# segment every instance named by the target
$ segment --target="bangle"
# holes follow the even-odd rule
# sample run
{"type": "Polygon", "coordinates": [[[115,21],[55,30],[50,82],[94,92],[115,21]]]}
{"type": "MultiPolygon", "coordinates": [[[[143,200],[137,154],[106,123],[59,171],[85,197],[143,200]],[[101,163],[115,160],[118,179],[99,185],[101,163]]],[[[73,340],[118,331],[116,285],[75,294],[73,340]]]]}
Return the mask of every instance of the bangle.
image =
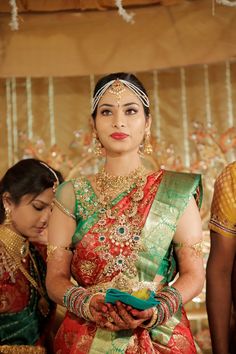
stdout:
{"type": "Polygon", "coordinates": [[[182,298],[180,292],[175,288],[171,286],[167,286],[162,289],[162,291],[157,293],[156,297],[159,301],[159,303],[157,306],[158,315],[157,320],[153,325],[152,327],[153,327],[164,324],[165,323],[177,312],[182,303],[182,298]]]}
{"type": "Polygon", "coordinates": [[[153,312],[152,316],[150,320],[146,325],[142,324],[140,327],[148,329],[153,327],[156,322],[158,318],[158,312],[157,307],[153,307],[153,312]]]}

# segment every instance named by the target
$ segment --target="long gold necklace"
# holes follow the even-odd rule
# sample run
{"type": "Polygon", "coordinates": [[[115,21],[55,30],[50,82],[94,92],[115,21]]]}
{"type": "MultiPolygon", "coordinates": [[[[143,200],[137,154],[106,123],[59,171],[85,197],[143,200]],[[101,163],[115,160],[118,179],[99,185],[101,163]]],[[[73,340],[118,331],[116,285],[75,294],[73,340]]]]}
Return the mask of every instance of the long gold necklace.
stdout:
{"type": "Polygon", "coordinates": [[[38,303],[38,307],[43,316],[47,316],[49,312],[49,304],[46,298],[46,293],[42,285],[39,272],[35,261],[30,251],[29,246],[29,241],[23,237],[8,228],[3,225],[0,225],[0,240],[5,247],[6,252],[8,253],[16,265],[15,269],[19,269],[30,283],[31,283],[41,296],[38,303]],[[26,257],[29,255],[38,279],[38,284],[36,281],[28,272],[23,265],[26,261],[26,257]]]}
{"type": "Polygon", "coordinates": [[[98,233],[100,239],[105,238],[110,241],[104,245],[102,255],[107,262],[107,263],[100,277],[107,276],[111,276],[115,270],[115,272],[121,272],[131,277],[135,276],[137,272],[135,265],[138,252],[144,249],[141,238],[140,217],[138,214],[138,208],[140,201],[144,198],[144,193],[143,189],[146,183],[147,177],[147,170],[142,166],[125,176],[111,176],[103,169],[96,177],[96,187],[100,194],[103,198],[101,202],[104,206],[106,216],[110,219],[114,220],[108,229],[103,226],[107,224],[105,218],[102,218],[94,231],[98,233]],[[128,206],[120,214],[120,210],[119,206],[111,207],[111,201],[115,195],[123,191],[127,192],[131,192],[128,206]],[[116,255],[113,255],[111,251],[111,247],[116,247],[116,255]]]}
{"type": "Polygon", "coordinates": [[[146,175],[146,170],[142,165],[129,174],[122,176],[118,175],[118,176],[111,175],[107,172],[106,172],[104,168],[96,174],[95,178],[96,188],[99,194],[99,199],[101,203],[105,206],[109,205],[112,199],[122,192],[129,192],[132,188],[140,185],[143,181],[143,179],[146,175]]]}

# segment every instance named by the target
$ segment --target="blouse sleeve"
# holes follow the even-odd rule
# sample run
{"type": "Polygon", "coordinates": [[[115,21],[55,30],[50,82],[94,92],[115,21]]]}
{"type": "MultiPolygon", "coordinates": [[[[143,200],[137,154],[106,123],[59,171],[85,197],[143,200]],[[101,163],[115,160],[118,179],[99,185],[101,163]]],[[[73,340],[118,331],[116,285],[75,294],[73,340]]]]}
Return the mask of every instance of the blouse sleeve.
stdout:
{"type": "Polygon", "coordinates": [[[209,225],[210,230],[217,232],[223,236],[230,237],[236,237],[236,163],[228,164],[217,179],[215,183],[214,189],[214,193],[211,208],[211,216],[210,220],[209,225]]]}
{"type": "Polygon", "coordinates": [[[56,193],[54,202],[57,207],[63,212],[74,219],[76,219],[75,214],[75,200],[76,200],[75,196],[74,187],[72,181],[66,181],[58,186],[56,193]]]}

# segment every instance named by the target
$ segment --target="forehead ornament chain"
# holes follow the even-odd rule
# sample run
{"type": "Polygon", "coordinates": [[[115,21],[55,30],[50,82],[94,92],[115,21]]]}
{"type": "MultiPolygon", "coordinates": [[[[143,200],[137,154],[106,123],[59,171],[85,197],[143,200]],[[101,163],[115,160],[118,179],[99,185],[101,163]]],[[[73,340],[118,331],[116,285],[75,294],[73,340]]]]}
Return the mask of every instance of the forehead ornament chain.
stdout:
{"type": "Polygon", "coordinates": [[[142,90],[132,83],[128,81],[121,79],[115,79],[117,80],[112,80],[107,83],[100,88],[96,93],[92,100],[92,113],[94,112],[101,98],[109,87],[112,87],[110,88],[110,92],[116,94],[118,98],[120,98],[119,97],[123,91],[125,86],[131,90],[140,100],[145,107],[149,107],[150,105],[149,100],[147,96],[142,90]]]}
{"type": "Polygon", "coordinates": [[[113,94],[117,97],[117,104],[119,105],[122,94],[125,90],[125,85],[118,79],[116,80],[115,80],[113,84],[110,87],[108,91],[109,92],[113,94]]]}

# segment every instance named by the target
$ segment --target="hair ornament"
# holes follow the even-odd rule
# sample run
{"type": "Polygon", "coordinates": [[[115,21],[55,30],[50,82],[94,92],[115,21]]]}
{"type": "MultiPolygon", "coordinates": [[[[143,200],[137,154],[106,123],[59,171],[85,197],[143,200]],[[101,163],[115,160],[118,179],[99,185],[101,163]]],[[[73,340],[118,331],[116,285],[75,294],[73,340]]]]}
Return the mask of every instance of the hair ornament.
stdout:
{"type": "Polygon", "coordinates": [[[44,166],[52,173],[56,180],[55,182],[54,180],[53,187],[53,192],[55,193],[57,188],[59,184],[59,180],[57,175],[53,169],[49,167],[46,163],[42,162],[39,163],[44,166]]]}
{"type": "Polygon", "coordinates": [[[139,88],[134,84],[126,80],[117,78],[116,80],[112,80],[108,82],[99,89],[96,93],[92,100],[92,113],[94,112],[101,98],[107,89],[112,86],[111,91],[111,92],[115,94],[119,97],[123,91],[124,89],[123,85],[124,85],[134,92],[135,95],[140,99],[142,103],[145,107],[149,107],[150,105],[149,100],[146,94],[139,88]]]}

